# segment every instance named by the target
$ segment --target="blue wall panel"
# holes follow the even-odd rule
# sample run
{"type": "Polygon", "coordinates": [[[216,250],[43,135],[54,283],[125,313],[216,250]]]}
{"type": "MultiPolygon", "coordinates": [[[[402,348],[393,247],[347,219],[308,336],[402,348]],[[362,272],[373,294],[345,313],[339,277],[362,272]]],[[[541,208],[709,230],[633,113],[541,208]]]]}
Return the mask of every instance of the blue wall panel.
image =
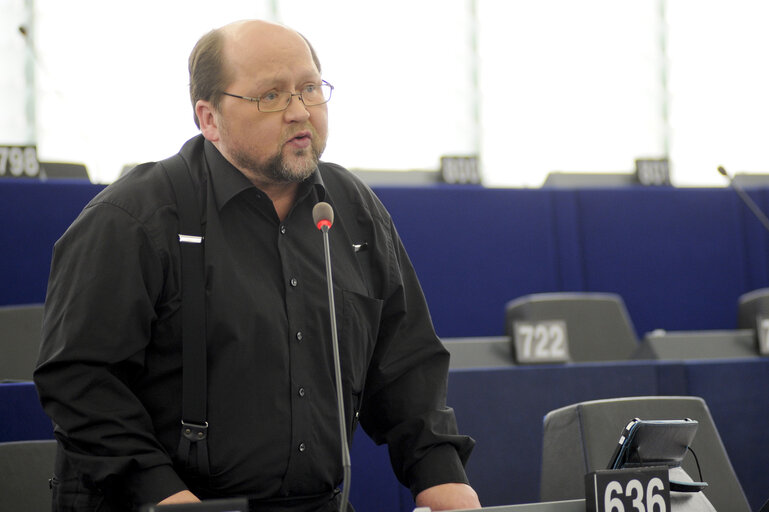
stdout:
{"type": "Polygon", "coordinates": [[[496,335],[504,332],[504,308],[506,303],[522,294],[558,290],[561,286],[558,270],[552,195],[547,191],[491,190],[474,187],[445,187],[428,188],[377,188],[376,192],[390,212],[421,281],[439,335],[448,337],[496,335]]]}
{"type": "MultiPolygon", "coordinates": [[[[503,335],[505,302],[526,294],[556,291],[618,292],[625,301],[638,335],[659,327],[671,330],[729,329],[735,327],[738,295],[769,285],[769,235],[730,189],[641,188],[606,190],[537,190],[439,186],[427,188],[379,187],[375,190],[389,210],[420,277],[438,333],[444,337],[503,335]]],[[[468,470],[486,505],[535,501],[538,497],[542,418],[549,410],[583,400],[652,394],[703,396],[709,406],[736,471],[754,508],[768,497],[769,445],[761,428],[769,422],[769,360],[681,363],[627,363],[451,371],[448,402],[455,408],[461,429],[479,441],[468,470]]],[[[101,186],[81,183],[0,180],[0,255],[0,305],[43,302],[53,244],[101,186]]],[[[352,494],[361,512],[408,510],[410,496],[391,474],[385,447],[377,447],[361,432],[355,437],[352,494]]],[[[51,437],[51,425],[40,409],[31,384],[1,384],[0,389],[0,440],[51,437]]],[[[750,194],[769,212],[769,188],[750,190],[750,194]]]]}
{"type": "Polygon", "coordinates": [[[14,179],[0,182],[0,252],[2,259],[0,265],[0,305],[40,303],[44,301],[54,241],[60,237],[90,199],[104,187],[97,185],[85,184],[72,181],[51,181],[43,183],[34,180],[14,179]]]}

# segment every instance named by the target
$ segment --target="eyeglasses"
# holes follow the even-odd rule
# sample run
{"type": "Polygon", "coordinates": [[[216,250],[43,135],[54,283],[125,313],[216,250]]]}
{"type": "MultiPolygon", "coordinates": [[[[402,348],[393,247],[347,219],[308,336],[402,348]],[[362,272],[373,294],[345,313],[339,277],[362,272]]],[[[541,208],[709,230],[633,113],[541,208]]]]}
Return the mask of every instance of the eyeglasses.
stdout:
{"type": "Polygon", "coordinates": [[[299,93],[284,92],[278,91],[271,91],[259,97],[250,97],[238,95],[226,92],[222,92],[222,94],[256,103],[259,111],[265,113],[282,111],[288,108],[293,96],[297,96],[306,107],[321,105],[327,103],[330,99],[334,87],[323,79],[320,84],[306,84],[299,93]]]}

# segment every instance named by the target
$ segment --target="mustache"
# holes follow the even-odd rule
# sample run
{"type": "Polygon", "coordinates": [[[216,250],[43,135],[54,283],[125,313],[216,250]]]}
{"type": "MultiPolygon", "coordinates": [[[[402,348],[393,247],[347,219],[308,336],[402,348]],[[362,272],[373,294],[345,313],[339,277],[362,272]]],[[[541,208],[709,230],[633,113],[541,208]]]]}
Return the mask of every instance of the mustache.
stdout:
{"type": "Polygon", "coordinates": [[[291,132],[287,133],[282,139],[281,146],[282,146],[294,139],[298,137],[310,137],[313,142],[319,139],[319,135],[316,129],[311,125],[306,126],[302,127],[291,130],[291,132]]]}

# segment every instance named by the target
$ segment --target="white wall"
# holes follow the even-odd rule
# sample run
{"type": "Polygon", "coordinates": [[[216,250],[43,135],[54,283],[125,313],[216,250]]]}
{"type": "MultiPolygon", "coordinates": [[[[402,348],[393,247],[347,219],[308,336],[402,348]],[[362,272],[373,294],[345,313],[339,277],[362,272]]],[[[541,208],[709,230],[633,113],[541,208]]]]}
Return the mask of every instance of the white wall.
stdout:
{"type": "MultiPolygon", "coordinates": [[[[392,0],[388,2],[279,0],[165,1],[100,2],[96,0],[34,1],[37,145],[42,159],[86,162],[95,181],[110,182],[125,164],[162,158],[173,153],[196,132],[188,99],[186,59],[197,38],[206,31],[236,19],[252,17],[275,18],[301,31],[313,42],[323,62],[325,78],[337,87],[330,108],[331,138],[324,158],[354,168],[389,169],[437,169],[441,155],[480,153],[485,183],[490,186],[539,186],[549,170],[631,172],[635,158],[663,156],[668,148],[674,182],[679,185],[724,185],[714,168],[723,164],[729,171],[769,172],[769,155],[763,150],[769,134],[769,75],[767,64],[769,3],[753,0],[639,0],[622,3],[610,0],[552,0],[499,2],[492,0],[392,0]],[[669,116],[666,124],[663,108],[666,98],[669,116]],[[663,58],[662,43],[667,41],[667,60],[663,58]],[[472,50],[476,33],[478,53],[472,50]]],[[[17,27],[24,22],[24,0],[1,0],[0,53],[6,72],[0,81],[0,143],[27,143],[30,126],[26,119],[25,46],[17,27]]]]}
{"type": "Polygon", "coordinates": [[[27,92],[26,62],[29,57],[24,38],[17,28],[29,22],[23,0],[0,0],[0,54],[0,144],[10,144],[21,145],[34,143],[34,130],[33,123],[28,122],[29,117],[26,112],[27,104],[27,92]]]}
{"type": "Polygon", "coordinates": [[[549,171],[631,171],[637,157],[661,157],[664,153],[664,142],[658,104],[662,94],[659,72],[661,58],[658,49],[659,32],[655,1],[618,2],[611,0],[569,1],[545,0],[536,2],[481,2],[481,54],[483,115],[483,161],[490,183],[497,185],[513,184],[540,185],[549,171]],[[508,97],[502,97],[501,91],[508,91],[508,97]]]}
{"type": "Polygon", "coordinates": [[[747,171],[769,174],[769,32],[769,2],[758,0],[703,1],[691,0],[670,1],[669,16],[670,29],[671,124],[672,160],[675,164],[674,171],[688,184],[703,185],[724,182],[715,170],[721,164],[731,173],[747,171]]]}

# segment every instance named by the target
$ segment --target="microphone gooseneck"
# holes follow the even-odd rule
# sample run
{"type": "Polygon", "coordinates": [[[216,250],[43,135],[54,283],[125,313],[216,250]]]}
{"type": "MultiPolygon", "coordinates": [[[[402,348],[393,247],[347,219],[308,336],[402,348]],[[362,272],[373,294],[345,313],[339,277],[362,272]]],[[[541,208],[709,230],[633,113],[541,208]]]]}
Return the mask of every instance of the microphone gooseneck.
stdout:
{"type": "Polygon", "coordinates": [[[313,208],[312,214],[314,224],[323,234],[327,286],[330,318],[337,403],[339,426],[339,432],[343,470],[343,478],[342,497],[340,503],[340,512],[346,512],[349,498],[350,484],[350,473],[351,463],[348,444],[342,387],[340,357],[333,290],[333,284],[328,230],[332,227],[334,218],[333,208],[327,202],[319,202],[313,208]]]}
{"type": "Polygon", "coordinates": [[[738,185],[722,166],[718,166],[717,170],[722,175],[726,177],[729,182],[730,187],[735,190],[745,204],[762,224],[765,229],[769,232],[769,219],[752,199],[739,184],[738,185]]]}

